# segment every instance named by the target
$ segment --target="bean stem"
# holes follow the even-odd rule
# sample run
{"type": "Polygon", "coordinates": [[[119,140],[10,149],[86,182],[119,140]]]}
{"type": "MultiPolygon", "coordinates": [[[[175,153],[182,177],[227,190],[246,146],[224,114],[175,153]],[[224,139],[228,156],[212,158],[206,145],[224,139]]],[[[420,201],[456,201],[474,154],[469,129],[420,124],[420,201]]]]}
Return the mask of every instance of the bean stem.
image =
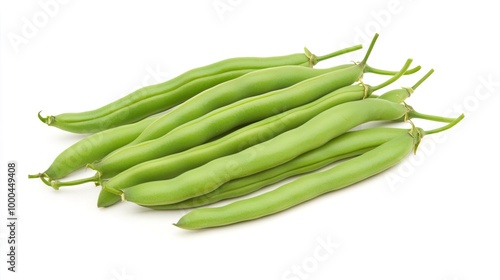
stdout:
{"type": "Polygon", "coordinates": [[[93,176],[89,177],[75,180],[71,181],[67,181],[65,182],[57,180],[51,182],[51,186],[55,189],[59,189],[60,187],[71,186],[82,184],[90,182],[94,182],[95,183],[99,182],[99,174],[97,173],[93,176]]]}
{"type": "Polygon", "coordinates": [[[40,111],[39,110],[38,115],[39,120],[48,125],[49,125],[53,122],[53,118],[55,117],[52,116],[42,117],[41,114],[42,111],[40,111]]]}
{"type": "Polygon", "coordinates": [[[361,44],[359,44],[357,45],[339,50],[322,56],[316,56],[316,58],[318,62],[331,58],[344,54],[352,52],[363,48],[361,44]]]}
{"type": "Polygon", "coordinates": [[[457,124],[464,118],[464,114],[461,114],[461,115],[453,120],[453,121],[446,125],[436,129],[424,131],[426,135],[428,135],[438,133],[446,130],[451,128],[457,124]]]}
{"type": "Polygon", "coordinates": [[[412,118],[416,118],[423,119],[427,120],[440,122],[451,123],[455,121],[457,119],[455,118],[451,118],[433,115],[425,114],[417,112],[418,111],[411,110],[409,113],[409,117],[412,118]]]}
{"type": "Polygon", "coordinates": [[[51,180],[49,176],[47,174],[43,173],[38,173],[36,174],[29,174],[28,177],[29,179],[40,178],[41,181],[48,186],[51,186],[50,180],[51,180]]]}
{"type": "Polygon", "coordinates": [[[378,35],[380,34],[376,33],[373,38],[367,51],[364,58],[363,59],[360,63],[362,66],[366,66],[366,61],[367,63],[368,57],[369,57],[377,39],[380,36],[378,35]]]}
{"type": "MultiPolygon", "coordinates": [[[[398,73],[396,71],[392,71],[375,68],[368,65],[366,65],[365,68],[365,72],[382,75],[394,75],[398,73]]],[[[408,70],[403,74],[406,75],[412,74],[418,72],[421,68],[421,66],[417,66],[408,70]]]]}
{"type": "Polygon", "coordinates": [[[403,76],[411,64],[413,60],[412,59],[408,59],[404,65],[402,69],[393,76],[384,82],[376,86],[374,86],[373,85],[372,90],[375,91],[389,85],[397,80],[402,76],[403,76]]]}
{"type": "Polygon", "coordinates": [[[419,85],[421,85],[434,71],[434,69],[430,69],[428,73],[427,71],[427,74],[422,77],[418,82],[417,80],[417,83],[410,88],[413,90],[413,91],[417,89],[419,85]]]}

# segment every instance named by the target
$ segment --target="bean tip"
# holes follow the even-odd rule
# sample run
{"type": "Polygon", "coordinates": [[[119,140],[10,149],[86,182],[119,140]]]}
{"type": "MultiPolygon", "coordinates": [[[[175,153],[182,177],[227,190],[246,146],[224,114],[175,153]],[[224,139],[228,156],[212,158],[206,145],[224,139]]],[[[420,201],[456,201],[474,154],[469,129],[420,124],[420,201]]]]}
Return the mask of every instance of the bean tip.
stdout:
{"type": "Polygon", "coordinates": [[[54,117],[53,116],[49,116],[43,117],[41,114],[42,111],[39,111],[37,115],[39,120],[44,123],[48,125],[52,125],[50,124],[54,121],[54,117]]]}
{"type": "Polygon", "coordinates": [[[38,174],[28,174],[28,178],[30,179],[37,178],[41,178],[39,177],[43,174],[39,173],[36,173],[38,174]]]}
{"type": "Polygon", "coordinates": [[[172,223],[172,225],[178,228],[186,230],[188,230],[191,228],[188,228],[184,226],[183,226],[181,221],[180,221],[176,223],[172,223]]]}

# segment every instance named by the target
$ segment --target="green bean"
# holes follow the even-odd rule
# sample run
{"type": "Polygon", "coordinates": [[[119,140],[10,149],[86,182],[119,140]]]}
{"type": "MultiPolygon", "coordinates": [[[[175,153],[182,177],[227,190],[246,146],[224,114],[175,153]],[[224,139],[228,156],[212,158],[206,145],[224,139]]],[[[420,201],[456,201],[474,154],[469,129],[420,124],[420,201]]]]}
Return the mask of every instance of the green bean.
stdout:
{"type": "MultiPolygon", "coordinates": [[[[445,129],[424,132],[421,128],[414,128],[406,134],[393,139],[361,155],[341,163],[326,171],[306,175],[266,193],[250,198],[237,201],[221,207],[196,209],[183,216],[175,225],[184,229],[200,229],[227,225],[259,218],[280,212],[329,192],[341,189],[375,175],[397,164],[415,150],[424,135],[438,132],[445,129]]],[[[447,130],[462,119],[463,115],[454,122],[445,127],[447,130]]]]}
{"type": "Polygon", "coordinates": [[[348,132],[311,151],[305,153],[283,164],[267,170],[227,182],[215,190],[204,195],[196,197],[176,203],[149,207],[156,210],[165,210],[184,209],[203,206],[223,200],[242,196],[253,192],[287,178],[316,170],[338,161],[360,155],[394,138],[408,133],[408,129],[387,128],[379,127],[377,128],[370,128],[357,131],[348,132]]]}
{"type": "Polygon", "coordinates": [[[321,113],[299,127],[279,135],[265,142],[253,146],[238,153],[213,160],[204,165],[186,172],[170,180],[157,181],[144,183],[123,190],[125,199],[142,205],[149,206],[175,203],[211,192],[226,182],[262,171],[284,163],[308,151],[319,147],[334,138],[346,132],[353,127],[370,121],[381,120],[392,120],[400,118],[408,113],[408,109],[403,105],[381,99],[366,99],[359,101],[354,101],[338,105],[321,113]]]}
{"type": "Polygon", "coordinates": [[[183,216],[175,225],[184,229],[201,229],[226,225],[258,218],[282,211],[326,193],[345,187],[381,172],[396,164],[411,152],[415,144],[414,136],[406,134],[379,146],[372,150],[338,165],[326,171],[302,176],[296,180],[264,194],[234,202],[228,205],[220,207],[196,209],[183,216]]]}
{"type": "MultiPolygon", "coordinates": [[[[181,124],[194,119],[220,107],[224,106],[244,98],[287,87],[305,79],[338,69],[349,67],[350,65],[341,65],[328,69],[314,69],[295,66],[287,66],[275,67],[254,71],[232,80],[221,84],[212,88],[208,89],[177,107],[160,118],[144,130],[139,137],[132,142],[131,145],[149,140],[155,139],[167,133],[181,124]],[[275,77],[279,74],[279,78],[275,77]]],[[[335,52],[330,57],[345,53],[351,48],[335,52]]]]}
{"type": "MultiPolygon", "coordinates": [[[[392,90],[385,93],[380,96],[376,96],[376,98],[382,99],[398,103],[402,103],[409,97],[410,97],[420,84],[422,84],[434,71],[432,68],[427,74],[422,77],[416,84],[411,87],[407,88],[408,87],[403,87],[399,89],[392,90]]],[[[445,117],[426,114],[421,113],[414,110],[411,106],[407,105],[410,110],[409,111],[408,115],[401,119],[396,121],[405,121],[405,119],[417,118],[422,119],[433,121],[444,122],[449,123],[454,121],[454,118],[449,118],[445,117]]],[[[375,97],[374,95],[370,95],[370,97],[375,97]]]]}
{"type": "MultiPolygon", "coordinates": [[[[386,141],[387,138],[398,132],[404,133],[397,129],[380,128],[375,128],[352,132],[348,132],[332,140],[326,144],[314,150],[308,152],[290,161],[276,167],[248,176],[230,181],[213,191],[204,195],[176,203],[157,206],[147,206],[151,208],[160,210],[177,209],[195,207],[225,199],[247,194],[268,185],[290,176],[316,169],[331,162],[361,154],[375,147],[374,141],[386,141]],[[342,150],[340,155],[335,157],[332,153],[337,152],[337,150],[342,150]],[[371,133],[371,137],[366,137],[363,135],[371,133]],[[313,161],[320,161],[315,164],[309,164],[313,161]],[[320,162],[325,157],[328,158],[320,162]],[[306,165],[303,169],[301,165],[306,165]],[[357,147],[362,145],[364,148],[357,147]],[[342,145],[346,146],[344,149],[342,145]],[[361,143],[357,142],[365,141],[361,143]]],[[[413,118],[417,118],[449,123],[456,121],[456,119],[424,114],[417,112],[410,106],[406,105],[410,110],[406,116],[397,120],[400,121],[406,121],[413,118]]],[[[163,180],[160,177],[153,180],[163,180]]],[[[398,102],[404,102],[404,100],[399,99],[398,102]]]]}
{"type": "MultiPolygon", "coordinates": [[[[214,109],[251,94],[259,94],[271,90],[285,87],[307,78],[327,72],[329,69],[313,69],[300,66],[281,66],[255,71],[209,89],[182,104],[160,118],[169,122],[165,124],[171,129],[181,124],[200,116],[214,109]],[[282,74],[283,78],[270,80],[266,83],[258,83],[258,81],[263,81],[276,71],[282,74]],[[235,84],[240,84],[242,93],[240,97],[237,92],[229,91],[235,84]],[[200,106],[194,106],[197,102],[200,106]],[[252,84],[256,84],[255,86],[251,87],[252,84]],[[258,85],[266,85],[261,87],[258,85]]],[[[137,137],[137,131],[140,133],[153,122],[147,119],[147,126],[142,122],[137,125],[133,124],[125,128],[120,127],[98,133],[87,138],[81,141],[67,149],[57,158],[49,169],[42,174],[33,176],[45,176],[48,180],[61,178],[78,169],[88,164],[101,159],[110,152],[122,146],[131,142],[129,137],[137,137]],[[134,127],[141,130],[129,131],[134,127]],[[123,137],[126,133],[128,137],[123,137]]],[[[87,181],[79,181],[83,183],[87,181]]]]}
{"type": "Polygon", "coordinates": [[[46,124],[69,132],[78,133],[96,133],[107,129],[132,123],[139,121],[149,116],[171,108],[181,103],[190,97],[206,89],[226,81],[236,78],[249,72],[254,69],[249,70],[240,70],[222,73],[207,77],[202,77],[170,91],[163,91],[158,89],[146,87],[140,89],[107,105],[95,110],[81,113],[66,113],[55,116],[42,117],[39,112],[38,118],[46,124]],[[69,120],[75,115],[97,113],[102,111],[107,111],[105,115],[78,121],[73,121],[69,120]]]}
{"type": "Polygon", "coordinates": [[[99,172],[102,178],[109,178],[139,163],[183,151],[205,142],[236,127],[260,120],[283,111],[303,105],[315,100],[335,90],[352,84],[358,80],[363,73],[365,65],[377,37],[376,35],[362,62],[358,64],[331,72],[309,79],[287,88],[270,92],[265,94],[244,99],[213,111],[202,118],[196,119],[178,127],[162,137],[117,150],[94,164],[89,166],[99,172]]]}
{"type": "MultiPolygon", "coordinates": [[[[161,158],[141,163],[132,167],[101,183],[105,191],[109,191],[118,195],[125,188],[149,181],[163,180],[171,178],[204,164],[216,158],[235,153],[258,143],[264,142],[285,131],[298,127],[320,113],[339,104],[362,99],[374,91],[398,79],[410,65],[411,61],[409,59],[398,73],[387,81],[378,86],[358,85],[345,87],[332,92],[310,103],[270,117],[242,128],[224,137],[184,151],[161,158]]],[[[73,185],[73,182],[58,182],[57,185],[73,185]]],[[[97,181],[99,180],[99,173],[92,178],[97,181]]]]}
{"type": "MultiPolygon", "coordinates": [[[[312,77],[352,66],[352,64],[348,64],[326,69],[314,69],[297,66],[285,66],[275,67],[254,71],[214,87],[206,90],[168,112],[150,125],[133,141],[128,145],[132,145],[158,138],[166,134],[178,126],[204,115],[216,109],[235,102],[242,99],[287,87],[312,77]]],[[[381,70],[370,67],[370,71],[381,72],[387,75],[392,75],[401,74],[390,71],[381,70]]],[[[403,74],[413,73],[418,67],[405,71],[403,74]]],[[[338,51],[339,54],[346,53],[346,49],[338,51]]]]}
{"type": "Polygon", "coordinates": [[[389,91],[378,97],[376,98],[384,99],[390,101],[392,101],[398,103],[404,102],[407,98],[411,96],[414,91],[418,88],[418,86],[422,84],[434,71],[432,68],[427,74],[422,77],[416,84],[411,87],[408,88],[404,87],[400,89],[397,89],[389,91]]]}
{"type": "Polygon", "coordinates": [[[110,192],[101,190],[101,191],[99,194],[97,204],[98,207],[108,207],[113,205],[121,201],[121,197],[110,192]]]}
{"type": "MultiPolygon", "coordinates": [[[[214,109],[251,95],[257,95],[270,90],[278,89],[288,86],[305,79],[331,71],[331,69],[316,69],[300,66],[280,66],[254,71],[209,89],[187,101],[160,118],[156,118],[154,122],[148,119],[143,122],[129,125],[123,128],[119,127],[98,133],[87,138],[70,147],[57,157],[51,167],[43,173],[30,176],[44,178],[43,182],[59,179],[88,164],[101,159],[111,152],[127,144],[133,143],[136,138],[148,127],[159,119],[168,120],[166,124],[170,129],[200,116],[214,109]],[[284,78],[270,80],[263,86],[259,87],[258,81],[265,81],[274,72],[280,72],[284,78]],[[234,84],[240,84],[240,93],[234,90],[234,84]]],[[[331,57],[359,48],[355,46],[332,53],[331,57]]],[[[338,68],[345,68],[351,65],[342,65],[338,68]]],[[[165,130],[161,133],[169,132],[165,130]]],[[[85,180],[79,182],[84,183],[85,180]]]]}
{"type": "Polygon", "coordinates": [[[50,186],[53,184],[49,181],[62,178],[92,162],[101,159],[111,152],[131,142],[150,124],[156,119],[156,117],[148,118],[136,123],[118,127],[103,131],[89,136],[77,142],[66,149],[56,157],[48,169],[41,173],[33,175],[29,175],[29,178],[41,178],[43,182],[50,186]]]}
{"type": "Polygon", "coordinates": [[[307,79],[336,70],[349,67],[351,65],[341,65],[328,69],[315,69],[298,66],[282,66],[263,69],[254,71],[206,90],[183,103],[167,113],[148,126],[130,145],[136,144],[161,137],[177,127],[219,108],[246,98],[285,88],[307,79]]]}
{"type": "MultiPolygon", "coordinates": [[[[246,57],[226,59],[215,63],[188,71],[172,79],[162,83],[141,88],[124,97],[97,109],[78,113],[66,113],[55,116],[42,117],[39,113],[39,119],[48,125],[72,132],[79,133],[92,133],[118,126],[135,122],[157,113],[171,108],[187,100],[197,94],[220,83],[233,79],[255,70],[284,65],[298,65],[311,66],[322,60],[330,58],[333,54],[317,57],[306,49],[306,53],[274,57],[246,57]]],[[[348,52],[362,48],[358,45],[344,50],[348,52]]]]}

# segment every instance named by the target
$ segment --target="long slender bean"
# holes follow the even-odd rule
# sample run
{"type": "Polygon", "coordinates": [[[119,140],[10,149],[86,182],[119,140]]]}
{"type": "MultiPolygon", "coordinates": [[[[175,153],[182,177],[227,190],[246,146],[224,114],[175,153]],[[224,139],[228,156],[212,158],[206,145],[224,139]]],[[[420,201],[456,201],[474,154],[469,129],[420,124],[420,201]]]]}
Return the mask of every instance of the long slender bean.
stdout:
{"type": "MultiPolygon", "coordinates": [[[[334,69],[316,69],[300,66],[283,66],[263,69],[252,72],[204,91],[161,117],[157,117],[153,120],[149,119],[128,125],[103,131],[90,136],[78,142],[62,152],[45,172],[30,176],[31,178],[42,177],[44,182],[59,179],[88,164],[101,159],[111,152],[125,145],[133,143],[142,133],[149,131],[156,133],[164,134],[177,126],[194,119],[217,108],[252,95],[257,95],[272,90],[280,89],[294,84],[302,80],[326,73],[334,69]],[[168,123],[162,122],[163,130],[156,129],[144,130],[159,120],[166,120],[168,123]],[[275,79],[276,73],[281,73],[281,78],[275,79]],[[239,86],[237,91],[235,85],[239,86]],[[259,83],[261,81],[267,83],[259,83]]],[[[331,54],[332,57],[357,49],[358,45],[350,48],[343,49],[331,54]]],[[[351,65],[340,65],[338,69],[345,68],[351,65]]]]}
{"type": "Polygon", "coordinates": [[[98,172],[102,178],[109,178],[139,163],[183,151],[205,142],[236,127],[260,120],[276,114],[311,102],[335,90],[352,84],[360,78],[377,37],[376,35],[362,62],[358,64],[331,72],[309,79],[287,88],[270,92],[265,94],[245,99],[220,108],[204,116],[178,127],[162,137],[117,150],[106,157],[90,166],[98,172]]]}
{"type": "Polygon", "coordinates": [[[103,158],[111,152],[129,143],[135,139],[149,124],[153,123],[156,117],[151,117],[136,123],[131,124],[109,129],[89,136],[79,141],[67,148],[57,156],[48,168],[44,172],[28,176],[31,178],[41,178],[47,185],[52,186],[51,181],[62,178],[83,167],[87,164],[103,158]]]}
{"type": "Polygon", "coordinates": [[[227,182],[215,190],[206,194],[176,203],[149,207],[156,210],[164,210],[183,209],[203,206],[223,200],[242,196],[253,192],[287,178],[319,169],[335,162],[363,154],[392,139],[408,133],[407,129],[377,127],[348,132],[338,137],[333,139],[324,145],[318,148],[303,154],[283,164],[261,172],[227,182]]]}
{"type": "MultiPolygon", "coordinates": [[[[202,165],[214,159],[235,153],[251,146],[268,140],[288,130],[298,127],[318,114],[339,104],[362,99],[369,95],[374,91],[397,80],[406,70],[410,66],[411,60],[408,60],[398,73],[380,85],[375,86],[363,85],[357,85],[345,87],[332,92],[319,99],[307,104],[268,118],[240,129],[226,136],[182,152],[170,155],[166,157],[144,162],[134,166],[101,183],[105,190],[115,193],[120,195],[122,189],[144,182],[169,179],[202,165]]],[[[73,185],[73,182],[62,183],[58,181],[57,185],[73,185]]],[[[94,181],[99,181],[99,173],[93,177],[94,181]]]]}
{"type": "Polygon", "coordinates": [[[234,202],[228,205],[220,207],[196,209],[183,216],[175,225],[184,229],[198,229],[221,226],[259,218],[282,211],[326,193],[351,185],[391,167],[396,164],[411,152],[415,144],[414,136],[406,134],[383,144],[376,148],[361,155],[340,164],[326,171],[303,176],[292,182],[264,194],[234,202]]]}
{"type": "MultiPolygon", "coordinates": [[[[244,57],[227,59],[205,66],[191,70],[172,79],[162,83],[142,88],[118,100],[94,110],[77,113],[66,113],[55,116],[42,117],[39,113],[39,119],[48,125],[72,132],[79,133],[93,133],[113,127],[135,122],[157,113],[171,108],[185,101],[204,90],[226,81],[230,80],[255,70],[284,65],[302,65],[309,67],[324,59],[330,58],[332,54],[317,57],[306,50],[306,53],[274,57],[244,57]]],[[[347,49],[346,53],[362,48],[358,45],[347,49]]]]}
{"type": "Polygon", "coordinates": [[[280,212],[329,192],[341,189],[375,175],[397,164],[415,150],[424,135],[440,132],[453,126],[462,119],[463,114],[452,123],[440,129],[425,132],[419,128],[413,128],[408,133],[387,142],[368,152],[339,164],[328,170],[303,176],[291,182],[266,193],[250,198],[241,200],[221,207],[196,209],[183,216],[175,225],[184,229],[198,229],[222,226],[255,219],[280,212]]]}
{"type": "Polygon", "coordinates": [[[174,203],[205,194],[214,190],[228,181],[250,175],[284,163],[306,152],[319,147],[334,138],[361,124],[371,121],[380,120],[392,120],[400,118],[408,113],[407,106],[380,99],[365,99],[341,104],[321,113],[299,127],[281,134],[270,140],[256,145],[235,154],[216,159],[202,166],[184,173],[170,180],[159,181],[143,183],[123,190],[124,198],[129,201],[148,206],[174,203]]]}

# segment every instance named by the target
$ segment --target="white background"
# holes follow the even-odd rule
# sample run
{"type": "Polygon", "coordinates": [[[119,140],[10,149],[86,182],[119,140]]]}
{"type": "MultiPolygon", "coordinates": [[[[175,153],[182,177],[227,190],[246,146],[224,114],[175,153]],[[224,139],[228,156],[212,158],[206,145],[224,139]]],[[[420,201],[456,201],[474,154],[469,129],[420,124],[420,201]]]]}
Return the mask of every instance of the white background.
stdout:
{"type": "MultiPolygon", "coordinates": [[[[445,280],[500,279],[500,192],[497,178],[499,153],[497,112],[500,105],[498,10],[488,1],[400,1],[247,1],[243,0],[169,1],[1,1],[1,44],[0,48],[1,134],[0,275],[1,279],[305,279],[415,279],[445,280]],[[45,187],[39,180],[27,180],[27,174],[42,171],[59,152],[82,137],[45,126],[35,117],[38,111],[49,114],[91,109],[116,99],[141,86],[166,80],[192,68],[230,57],[280,55],[301,52],[304,46],[319,55],[356,43],[366,44],[376,30],[381,35],[370,59],[370,65],[397,70],[408,56],[423,67],[422,73],[401,80],[396,86],[409,86],[431,67],[437,71],[408,101],[416,108],[429,113],[454,116],[464,111],[466,118],[460,125],[438,137],[425,137],[419,154],[385,173],[350,188],[326,195],[288,211],[259,220],[222,228],[195,232],[185,231],[172,226],[185,212],[152,212],[126,202],[106,210],[95,207],[99,190],[90,184],[58,191],[45,187]],[[17,273],[8,272],[6,266],[6,166],[9,159],[18,163],[18,230],[17,273]],[[36,24],[29,34],[22,34],[28,23],[36,24]],[[57,3],[47,11],[43,3],[57,3]],[[322,245],[326,242],[333,243],[327,251],[322,245]]],[[[363,51],[322,64],[317,67],[360,60],[363,51]]],[[[377,78],[366,74],[365,82],[377,83],[377,78]]],[[[436,124],[417,122],[428,129],[436,124]]]]}

